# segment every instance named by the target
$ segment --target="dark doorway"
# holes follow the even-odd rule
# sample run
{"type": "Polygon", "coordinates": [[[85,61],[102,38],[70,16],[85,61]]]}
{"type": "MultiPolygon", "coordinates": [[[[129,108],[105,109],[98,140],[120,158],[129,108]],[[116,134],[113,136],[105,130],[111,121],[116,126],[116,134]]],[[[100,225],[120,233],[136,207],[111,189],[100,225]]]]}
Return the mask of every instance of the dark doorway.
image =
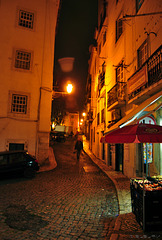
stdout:
{"type": "Polygon", "coordinates": [[[24,144],[12,143],[10,143],[9,146],[9,151],[20,150],[24,150],[24,144]]]}
{"type": "Polygon", "coordinates": [[[136,173],[137,177],[142,177],[143,167],[143,144],[142,143],[138,143],[138,151],[137,166],[136,173]]]}
{"type": "Polygon", "coordinates": [[[102,160],[105,160],[105,144],[103,142],[102,147],[102,160]]]}
{"type": "Polygon", "coordinates": [[[108,165],[111,166],[112,166],[112,145],[110,144],[108,144],[108,165]]]}
{"type": "Polygon", "coordinates": [[[116,159],[116,169],[114,170],[123,172],[123,144],[115,144],[115,149],[116,157],[115,161],[116,159]]]}

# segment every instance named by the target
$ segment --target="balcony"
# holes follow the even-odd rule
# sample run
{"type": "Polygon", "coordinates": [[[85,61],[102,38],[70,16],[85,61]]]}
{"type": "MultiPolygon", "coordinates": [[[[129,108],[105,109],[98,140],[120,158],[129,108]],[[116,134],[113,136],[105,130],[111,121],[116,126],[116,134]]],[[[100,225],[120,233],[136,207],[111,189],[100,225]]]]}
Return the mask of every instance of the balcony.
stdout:
{"type": "Polygon", "coordinates": [[[107,104],[108,111],[118,108],[119,108],[124,105],[125,105],[125,98],[126,94],[125,93],[126,83],[124,82],[120,82],[116,83],[112,89],[107,93],[107,99],[108,97],[107,104]]]}
{"type": "Polygon", "coordinates": [[[128,80],[128,97],[129,103],[133,103],[136,104],[140,103],[148,98],[162,89],[162,44],[151,56],[143,65],[140,69],[133,74],[128,80]]]}

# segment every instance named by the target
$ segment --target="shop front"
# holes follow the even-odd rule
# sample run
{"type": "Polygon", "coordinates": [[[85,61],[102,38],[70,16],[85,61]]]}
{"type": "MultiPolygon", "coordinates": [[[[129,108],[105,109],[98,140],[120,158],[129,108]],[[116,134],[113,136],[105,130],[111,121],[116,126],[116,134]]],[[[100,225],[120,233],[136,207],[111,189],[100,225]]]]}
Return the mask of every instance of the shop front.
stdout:
{"type": "Polygon", "coordinates": [[[132,210],[135,215],[138,222],[140,224],[144,231],[157,230],[162,229],[162,98],[159,97],[148,104],[144,103],[143,108],[139,107],[137,112],[132,116],[128,116],[117,125],[102,137],[100,141],[105,143],[118,145],[124,145],[123,149],[124,161],[122,164],[123,169],[123,173],[130,178],[131,195],[132,205],[132,210]]]}

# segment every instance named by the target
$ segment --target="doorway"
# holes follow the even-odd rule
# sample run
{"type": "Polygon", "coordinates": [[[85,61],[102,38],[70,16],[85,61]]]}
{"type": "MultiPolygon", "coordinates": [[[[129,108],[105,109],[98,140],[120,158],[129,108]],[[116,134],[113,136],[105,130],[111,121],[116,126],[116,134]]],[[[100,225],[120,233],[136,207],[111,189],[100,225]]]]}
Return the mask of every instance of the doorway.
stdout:
{"type": "Polygon", "coordinates": [[[102,147],[102,160],[105,160],[105,144],[103,142],[102,147]]]}
{"type": "Polygon", "coordinates": [[[115,169],[117,171],[123,172],[123,144],[115,144],[115,154],[116,152],[115,156],[115,160],[116,164],[115,169]]]}

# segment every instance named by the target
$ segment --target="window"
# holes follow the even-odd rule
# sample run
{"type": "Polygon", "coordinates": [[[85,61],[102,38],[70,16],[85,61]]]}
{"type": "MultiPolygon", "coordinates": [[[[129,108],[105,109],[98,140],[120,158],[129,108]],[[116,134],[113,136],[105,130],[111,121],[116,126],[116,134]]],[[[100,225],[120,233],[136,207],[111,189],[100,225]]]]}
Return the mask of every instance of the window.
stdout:
{"type": "Polygon", "coordinates": [[[104,123],[105,121],[105,113],[104,109],[102,109],[101,114],[101,123],[104,123]]]}
{"type": "Polygon", "coordinates": [[[1,155],[0,158],[0,165],[3,165],[1,166],[8,164],[8,155],[1,155]]]}
{"type": "Polygon", "coordinates": [[[103,46],[105,44],[106,40],[106,30],[103,35],[103,46]]]}
{"type": "Polygon", "coordinates": [[[100,123],[100,113],[97,113],[97,125],[101,124],[100,123]]]}
{"type": "Polygon", "coordinates": [[[138,68],[140,68],[148,58],[148,44],[146,40],[140,47],[137,52],[138,58],[138,68]]]}
{"type": "Polygon", "coordinates": [[[99,45],[98,52],[99,50],[99,56],[101,53],[101,42],[99,45]]]}
{"type": "Polygon", "coordinates": [[[94,129],[94,137],[93,141],[95,142],[95,126],[94,129]]]}
{"type": "Polygon", "coordinates": [[[123,69],[123,64],[120,64],[116,69],[116,82],[124,82],[124,78],[123,69]]]}
{"type": "Polygon", "coordinates": [[[27,52],[26,50],[26,52],[21,50],[16,50],[15,55],[15,60],[14,67],[18,69],[30,70],[31,68],[31,52],[27,52]]]}
{"type": "Polygon", "coordinates": [[[22,150],[24,150],[24,144],[22,143],[9,143],[9,151],[22,150]]]}
{"type": "Polygon", "coordinates": [[[27,103],[28,97],[24,95],[12,94],[12,100],[11,113],[17,113],[26,114],[27,112],[27,103]]]}
{"type": "Polygon", "coordinates": [[[8,100],[8,116],[18,118],[29,118],[30,116],[30,106],[31,94],[26,92],[16,91],[9,91],[8,100]]]}
{"type": "Polygon", "coordinates": [[[116,43],[122,34],[123,32],[123,23],[121,19],[118,19],[116,22],[116,43]]]}
{"type": "Polygon", "coordinates": [[[145,0],[136,0],[136,12],[138,12],[142,5],[144,1],[145,0]]]}
{"type": "Polygon", "coordinates": [[[34,13],[28,12],[23,10],[19,10],[19,15],[18,24],[19,26],[31,29],[33,29],[34,19],[34,13]]]}

